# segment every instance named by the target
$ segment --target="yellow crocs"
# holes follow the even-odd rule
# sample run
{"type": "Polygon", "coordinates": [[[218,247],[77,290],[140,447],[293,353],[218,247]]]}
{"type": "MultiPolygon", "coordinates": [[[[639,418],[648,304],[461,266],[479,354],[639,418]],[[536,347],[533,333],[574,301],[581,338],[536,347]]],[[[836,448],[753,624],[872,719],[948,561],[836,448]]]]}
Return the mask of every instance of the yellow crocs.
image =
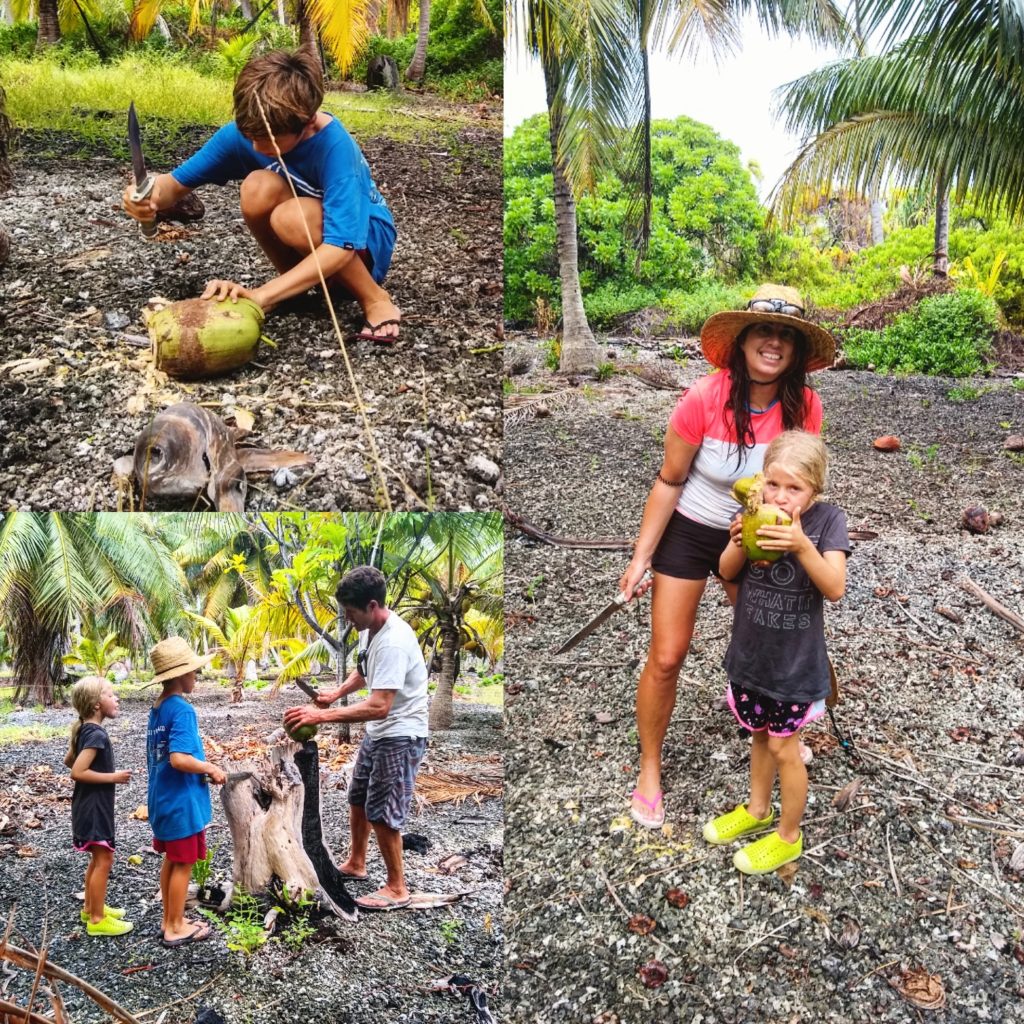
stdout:
{"type": "Polygon", "coordinates": [[[86,926],[87,934],[91,936],[118,936],[130,932],[133,928],[133,924],[127,921],[105,916],[99,923],[88,922],[86,926]]]}
{"type": "Polygon", "coordinates": [[[802,831],[795,843],[787,843],[779,835],[777,831],[773,832],[745,846],[734,854],[733,863],[738,870],[749,875],[765,874],[773,872],[783,865],[799,858],[802,853],[802,831]]]}
{"type": "Polygon", "coordinates": [[[706,841],[715,845],[727,845],[742,836],[770,825],[774,819],[774,809],[763,819],[757,819],[748,812],[745,805],[740,804],[732,811],[720,816],[705,824],[703,830],[703,836],[706,841]]]}
{"type": "MultiPolygon", "coordinates": [[[[105,917],[120,919],[124,918],[125,914],[125,910],[120,908],[111,907],[104,904],[103,912],[105,917]]],[[[88,923],[89,919],[88,913],[83,909],[80,913],[80,919],[82,923],[88,923]]]]}

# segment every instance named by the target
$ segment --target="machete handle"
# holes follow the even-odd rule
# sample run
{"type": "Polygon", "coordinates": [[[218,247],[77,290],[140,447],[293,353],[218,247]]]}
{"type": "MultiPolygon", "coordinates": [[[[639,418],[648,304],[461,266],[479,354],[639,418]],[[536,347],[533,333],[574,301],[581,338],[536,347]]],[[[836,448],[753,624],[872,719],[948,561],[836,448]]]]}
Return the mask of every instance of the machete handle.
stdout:
{"type": "MultiPolygon", "coordinates": [[[[632,597],[641,597],[645,591],[643,588],[653,577],[651,572],[648,568],[636,585],[633,590],[632,597]]],[[[622,591],[615,596],[615,603],[621,606],[627,603],[631,598],[622,591]]]]}
{"type": "MultiPolygon", "coordinates": [[[[148,174],[143,183],[136,186],[131,195],[131,201],[137,203],[149,198],[155,184],[155,178],[148,174]]],[[[148,240],[153,240],[158,234],[158,224],[155,218],[150,221],[139,221],[140,232],[148,240]]]]}

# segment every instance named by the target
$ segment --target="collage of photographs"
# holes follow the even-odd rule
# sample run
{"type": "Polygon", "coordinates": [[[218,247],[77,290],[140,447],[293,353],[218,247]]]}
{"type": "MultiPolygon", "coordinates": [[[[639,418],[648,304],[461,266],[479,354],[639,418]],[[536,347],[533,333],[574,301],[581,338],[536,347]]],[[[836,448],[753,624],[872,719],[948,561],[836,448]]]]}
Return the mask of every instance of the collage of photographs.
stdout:
{"type": "Polygon", "coordinates": [[[975,1024],[1024,1020],[1024,0],[0,0],[0,1024],[975,1024]]]}

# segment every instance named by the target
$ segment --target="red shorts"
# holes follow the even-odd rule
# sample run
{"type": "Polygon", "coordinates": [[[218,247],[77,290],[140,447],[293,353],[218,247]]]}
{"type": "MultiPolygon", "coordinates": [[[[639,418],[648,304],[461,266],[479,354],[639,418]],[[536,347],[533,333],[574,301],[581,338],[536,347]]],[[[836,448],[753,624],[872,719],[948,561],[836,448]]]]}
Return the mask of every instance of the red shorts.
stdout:
{"type": "Polygon", "coordinates": [[[175,863],[192,864],[204,858],[207,852],[205,830],[190,836],[174,840],[165,841],[154,838],[152,846],[155,851],[166,854],[168,861],[175,863]]]}

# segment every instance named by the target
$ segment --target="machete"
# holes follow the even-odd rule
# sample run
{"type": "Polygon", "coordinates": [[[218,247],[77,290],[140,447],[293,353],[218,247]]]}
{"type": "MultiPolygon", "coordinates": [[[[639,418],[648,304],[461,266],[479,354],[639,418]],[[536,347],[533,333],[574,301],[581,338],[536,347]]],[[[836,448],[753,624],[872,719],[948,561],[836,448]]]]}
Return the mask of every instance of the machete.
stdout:
{"type": "MultiPolygon", "coordinates": [[[[128,137],[132,161],[135,187],[131,195],[132,202],[140,202],[150,197],[156,179],[148,173],[142,151],[140,129],[133,101],[131,101],[128,113],[128,137]]],[[[140,229],[145,239],[152,240],[157,236],[157,223],[155,219],[150,221],[140,221],[140,229]]]]}
{"type": "MultiPolygon", "coordinates": [[[[558,655],[565,653],[577,646],[580,642],[599,628],[615,613],[626,605],[628,598],[626,594],[621,592],[607,605],[592,619],[557,649],[554,653],[558,655]]],[[[642,589],[650,576],[646,572],[634,589],[633,596],[638,598],[642,593],[642,589]]]]}

